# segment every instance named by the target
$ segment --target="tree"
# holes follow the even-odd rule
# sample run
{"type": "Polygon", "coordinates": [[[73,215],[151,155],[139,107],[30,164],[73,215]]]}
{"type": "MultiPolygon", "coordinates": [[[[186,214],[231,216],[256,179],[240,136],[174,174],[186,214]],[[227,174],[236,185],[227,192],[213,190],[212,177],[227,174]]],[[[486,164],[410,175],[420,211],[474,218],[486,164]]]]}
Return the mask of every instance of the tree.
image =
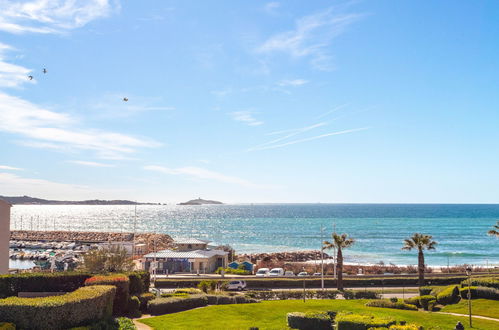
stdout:
{"type": "Polygon", "coordinates": [[[406,250],[418,249],[418,280],[419,286],[424,286],[424,273],[425,269],[424,250],[435,250],[435,246],[438,244],[436,241],[432,240],[432,236],[418,233],[415,233],[412,237],[404,240],[404,245],[401,249],[406,250]]]}
{"type": "Polygon", "coordinates": [[[347,234],[343,234],[339,235],[335,233],[332,233],[332,242],[326,241],[323,242],[323,248],[328,249],[337,248],[337,290],[343,290],[343,255],[342,250],[350,247],[355,243],[355,239],[349,238],[347,234]]]}
{"type": "Polygon", "coordinates": [[[84,269],[92,273],[107,272],[121,272],[133,270],[134,265],[132,259],[128,256],[127,251],[124,247],[116,246],[112,246],[91,250],[84,255],[84,269]]]}
{"type": "Polygon", "coordinates": [[[498,238],[499,238],[499,221],[498,221],[495,223],[497,224],[492,227],[494,228],[488,231],[488,235],[494,236],[498,238]]]}

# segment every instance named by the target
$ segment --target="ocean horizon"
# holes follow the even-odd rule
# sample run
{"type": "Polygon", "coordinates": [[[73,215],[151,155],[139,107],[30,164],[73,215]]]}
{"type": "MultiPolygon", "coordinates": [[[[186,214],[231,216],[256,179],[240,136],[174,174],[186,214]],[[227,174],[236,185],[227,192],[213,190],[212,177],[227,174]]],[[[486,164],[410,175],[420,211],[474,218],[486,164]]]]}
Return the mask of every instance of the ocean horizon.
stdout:
{"type": "Polygon", "coordinates": [[[437,249],[426,253],[426,263],[431,266],[441,266],[467,264],[480,265],[499,265],[499,243],[496,238],[488,236],[487,232],[499,217],[499,204],[332,204],[328,203],[264,204],[243,204],[204,205],[198,206],[161,205],[138,205],[135,217],[135,205],[15,205],[12,209],[11,229],[132,232],[136,218],[136,232],[161,232],[175,237],[193,237],[210,240],[217,244],[229,244],[239,253],[276,252],[319,249],[322,240],[328,239],[335,228],[338,233],[346,233],[356,239],[356,244],[345,252],[345,261],[352,264],[373,264],[381,262],[402,265],[413,265],[417,263],[416,251],[402,251],[403,240],[416,232],[430,234],[438,242],[437,249]],[[321,225],[324,230],[321,238],[321,225]]]}

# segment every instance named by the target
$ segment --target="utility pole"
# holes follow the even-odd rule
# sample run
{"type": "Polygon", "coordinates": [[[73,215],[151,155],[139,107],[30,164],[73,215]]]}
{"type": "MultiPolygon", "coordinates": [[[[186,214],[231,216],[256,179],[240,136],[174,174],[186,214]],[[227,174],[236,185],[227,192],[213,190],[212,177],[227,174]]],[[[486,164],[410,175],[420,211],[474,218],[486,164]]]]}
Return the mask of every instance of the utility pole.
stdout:
{"type": "MultiPolygon", "coordinates": [[[[335,280],[337,278],[336,263],[336,248],[333,241],[333,262],[334,276],[335,280]]],[[[336,224],[334,221],[333,226],[333,233],[336,234],[336,224]]]]}
{"type": "Polygon", "coordinates": [[[321,288],[323,292],[324,290],[324,244],[323,231],[323,227],[321,223],[321,226],[321,265],[321,288]]]}

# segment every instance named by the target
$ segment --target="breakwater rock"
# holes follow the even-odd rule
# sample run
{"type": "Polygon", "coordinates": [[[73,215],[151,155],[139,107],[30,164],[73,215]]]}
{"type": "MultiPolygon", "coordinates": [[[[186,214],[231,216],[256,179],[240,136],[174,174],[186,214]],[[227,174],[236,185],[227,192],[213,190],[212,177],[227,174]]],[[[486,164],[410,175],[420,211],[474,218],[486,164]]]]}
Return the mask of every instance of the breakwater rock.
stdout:
{"type": "MultiPolygon", "coordinates": [[[[321,259],[321,252],[317,250],[309,250],[307,251],[278,252],[272,253],[264,253],[242,254],[238,254],[237,257],[240,260],[249,260],[253,263],[257,264],[257,261],[269,262],[273,261],[290,262],[302,262],[321,259]]],[[[324,253],[324,259],[330,258],[328,254],[324,253]]]]}
{"type": "MultiPolygon", "coordinates": [[[[19,241],[56,242],[84,242],[89,243],[112,242],[133,242],[134,238],[134,233],[102,232],[88,232],[66,231],[29,231],[13,230],[11,233],[10,239],[19,241]]],[[[144,244],[147,246],[146,250],[152,250],[153,246],[158,250],[165,249],[173,247],[173,240],[168,234],[146,233],[137,233],[135,236],[135,244],[144,244]]]]}

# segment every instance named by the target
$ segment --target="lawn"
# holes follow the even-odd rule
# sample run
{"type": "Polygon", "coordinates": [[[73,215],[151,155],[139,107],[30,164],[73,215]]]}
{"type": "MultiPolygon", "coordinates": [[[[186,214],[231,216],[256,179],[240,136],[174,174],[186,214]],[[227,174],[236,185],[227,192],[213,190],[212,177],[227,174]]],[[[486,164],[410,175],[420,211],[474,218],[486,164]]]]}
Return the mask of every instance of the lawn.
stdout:
{"type": "MultiPolygon", "coordinates": [[[[213,306],[140,320],[144,323],[156,329],[248,329],[253,326],[262,329],[287,329],[286,313],[297,311],[322,311],[329,310],[376,314],[376,315],[392,317],[398,320],[404,320],[410,323],[417,323],[428,329],[452,329],[458,320],[466,325],[467,318],[440,314],[380,308],[365,307],[366,300],[309,300],[305,302],[298,300],[286,300],[282,301],[266,301],[254,304],[222,305],[213,306]]],[[[474,329],[497,329],[499,322],[474,319],[474,329]]]]}
{"type": "MultiPolygon", "coordinates": [[[[483,299],[472,299],[472,315],[477,315],[490,317],[495,318],[499,318],[499,301],[483,299]]],[[[464,314],[468,314],[468,301],[463,299],[459,303],[445,306],[441,311],[444,312],[457,313],[464,314]]]]}

